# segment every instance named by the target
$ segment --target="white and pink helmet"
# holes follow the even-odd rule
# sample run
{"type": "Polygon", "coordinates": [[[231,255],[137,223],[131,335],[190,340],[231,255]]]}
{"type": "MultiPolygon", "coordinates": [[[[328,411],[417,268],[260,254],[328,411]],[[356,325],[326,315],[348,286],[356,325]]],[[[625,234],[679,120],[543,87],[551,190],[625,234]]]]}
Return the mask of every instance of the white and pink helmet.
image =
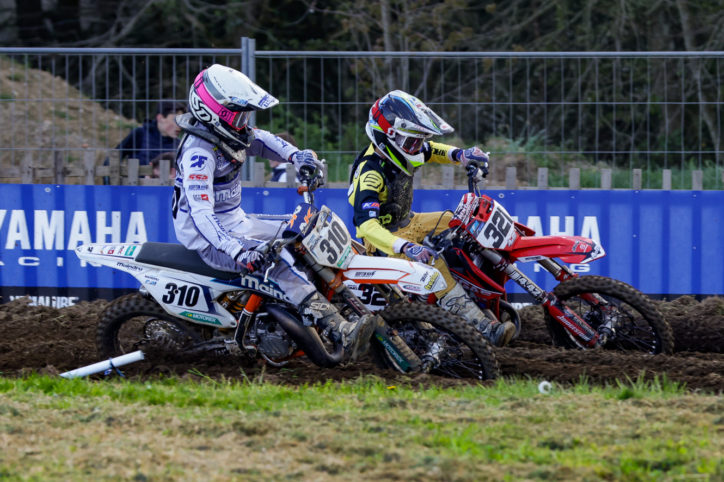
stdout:
{"type": "Polygon", "coordinates": [[[279,103],[277,99],[253,82],[244,74],[234,69],[218,64],[214,64],[198,74],[189,92],[189,106],[191,114],[198,120],[210,128],[214,133],[225,141],[233,144],[242,143],[245,148],[251,138],[251,131],[248,125],[249,118],[252,111],[267,109],[279,103]]]}

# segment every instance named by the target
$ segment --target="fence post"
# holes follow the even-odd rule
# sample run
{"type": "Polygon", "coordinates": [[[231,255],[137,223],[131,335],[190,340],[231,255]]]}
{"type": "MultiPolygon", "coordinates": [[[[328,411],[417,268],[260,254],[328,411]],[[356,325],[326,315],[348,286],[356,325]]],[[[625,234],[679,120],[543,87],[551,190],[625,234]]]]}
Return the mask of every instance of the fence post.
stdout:
{"type": "Polygon", "coordinates": [[[664,169],[662,172],[662,190],[671,190],[672,188],[672,171],[669,169],[664,169]]]}
{"type": "Polygon", "coordinates": [[[601,189],[610,190],[612,187],[612,170],[610,169],[602,169],[601,172],[601,189]]]}
{"type": "Polygon", "coordinates": [[[291,163],[287,163],[286,166],[286,187],[295,187],[296,183],[296,170],[293,164],[291,163]]]}
{"type": "Polygon", "coordinates": [[[505,183],[506,189],[512,190],[517,188],[517,170],[515,166],[506,167],[505,179],[505,183]]]}
{"type": "Polygon", "coordinates": [[[129,158],[127,161],[127,185],[136,186],[138,185],[139,169],[139,159],[135,159],[129,158]]]}
{"type": "Polygon", "coordinates": [[[84,178],[84,184],[89,185],[95,185],[95,151],[90,149],[85,148],[83,152],[83,158],[84,178]]]}
{"type": "Polygon", "coordinates": [[[692,171],[692,190],[703,190],[703,171],[701,170],[696,170],[692,171]]]}
{"type": "Polygon", "coordinates": [[[30,184],[34,183],[33,155],[31,151],[26,151],[23,160],[23,164],[21,170],[21,182],[24,184],[30,184]]]}
{"type": "Polygon", "coordinates": [[[53,160],[54,184],[65,184],[65,174],[63,162],[63,158],[62,154],[58,151],[54,151],[53,160]]]}
{"type": "Polygon", "coordinates": [[[575,190],[579,190],[581,188],[580,179],[580,168],[570,168],[569,173],[569,189],[575,190]]]}
{"type": "Polygon", "coordinates": [[[640,169],[633,169],[632,176],[632,188],[635,190],[641,190],[642,186],[642,170],[640,169]]]}
{"type": "MultiPolygon", "coordinates": [[[[255,74],[255,39],[247,37],[241,37],[241,72],[247,76],[252,82],[256,81],[255,74]]],[[[256,156],[248,156],[245,163],[242,166],[242,179],[249,179],[256,186],[262,186],[264,182],[263,176],[261,180],[256,179],[255,162],[256,156]]],[[[249,118],[249,125],[256,126],[256,116],[254,111],[252,111],[249,118]]]]}
{"type": "Polygon", "coordinates": [[[265,168],[263,162],[253,162],[253,185],[259,187],[264,186],[265,178],[265,168]]]}
{"type": "Polygon", "coordinates": [[[159,163],[159,177],[162,185],[170,185],[173,183],[173,179],[170,179],[170,160],[166,159],[161,159],[159,163]]]}
{"type": "Polygon", "coordinates": [[[120,151],[114,149],[109,156],[109,177],[111,185],[120,185],[120,151]]]}
{"type": "Polygon", "coordinates": [[[442,165],[442,186],[446,189],[454,189],[454,170],[456,166],[450,165],[442,165]]]}
{"type": "Polygon", "coordinates": [[[540,189],[548,189],[548,168],[540,167],[537,172],[537,187],[540,189]]]}

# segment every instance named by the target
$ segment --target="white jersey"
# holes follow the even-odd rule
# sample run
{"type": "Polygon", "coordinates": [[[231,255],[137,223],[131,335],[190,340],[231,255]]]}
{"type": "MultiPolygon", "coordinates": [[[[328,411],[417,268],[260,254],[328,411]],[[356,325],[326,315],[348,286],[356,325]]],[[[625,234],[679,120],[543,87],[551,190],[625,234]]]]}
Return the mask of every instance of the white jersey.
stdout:
{"type": "MultiPolygon", "coordinates": [[[[212,246],[234,258],[243,250],[247,249],[253,245],[245,245],[245,238],[231,235],[244,232],[242,226],[247,217],[241,206],[241,192],[240,163],[233,163],[216,147],[208,141],[192,135],[187,135],[183,141],[177,156],[177,176],[175,181],[173,210],[174,226],[177,239],[190,250],[202,250],[212,246]]],[[[283,162],[287,162],[292,154],[299,150],[295,147],[269,132],[261,129],[253,129],[254,138],[245,154],[283,162]]]]}

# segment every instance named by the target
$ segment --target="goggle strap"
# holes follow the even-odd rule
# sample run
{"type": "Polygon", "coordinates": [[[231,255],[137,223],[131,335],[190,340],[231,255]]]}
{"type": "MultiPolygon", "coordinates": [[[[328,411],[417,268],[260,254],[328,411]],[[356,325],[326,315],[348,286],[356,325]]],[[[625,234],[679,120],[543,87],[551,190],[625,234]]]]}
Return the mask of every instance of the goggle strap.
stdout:
{"type": "Polygon", "coordinates": [[[199,73],[194,82],[194,86],[197,94],[206,105],[222,120],[236,129],[241,129],[245,126],[237,127],[236,128],[235,121],[238,115],[244,114],[244,112],[233,112],[222,105],[209,93],[204,84],[204,73],[207,71],[205,70],[199,73]]]}

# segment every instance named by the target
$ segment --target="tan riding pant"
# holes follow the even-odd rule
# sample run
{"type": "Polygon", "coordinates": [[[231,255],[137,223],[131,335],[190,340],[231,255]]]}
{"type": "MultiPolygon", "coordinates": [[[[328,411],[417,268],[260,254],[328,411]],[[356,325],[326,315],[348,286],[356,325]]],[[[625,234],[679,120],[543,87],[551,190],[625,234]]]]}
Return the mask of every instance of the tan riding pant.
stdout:
{"type": "MultiPolygon", "coordinates": [[[[448,212],[429,212],[425,213],[414,213],[408,225],[393,231],[394,235],[407,240],[420,244],[429,233],[434,230],[432,235],[436,235],[448,228],[448,224],[452,217],[452,213],[448,212]]],[[[434,266],[440,271],[446,282],[447,286],[444,290],[439,291],[435,293],[438,299],[442,298],[444,295],[454,288],[457,283],[453,278],[444,260],[440,257],[435,261],[434,266]]],[[[408,259],[404,254],[394,254],[393,257],[408,259]]],[[[365,246],[369,251],[371,246],[365,239],[365,246]]]]}

